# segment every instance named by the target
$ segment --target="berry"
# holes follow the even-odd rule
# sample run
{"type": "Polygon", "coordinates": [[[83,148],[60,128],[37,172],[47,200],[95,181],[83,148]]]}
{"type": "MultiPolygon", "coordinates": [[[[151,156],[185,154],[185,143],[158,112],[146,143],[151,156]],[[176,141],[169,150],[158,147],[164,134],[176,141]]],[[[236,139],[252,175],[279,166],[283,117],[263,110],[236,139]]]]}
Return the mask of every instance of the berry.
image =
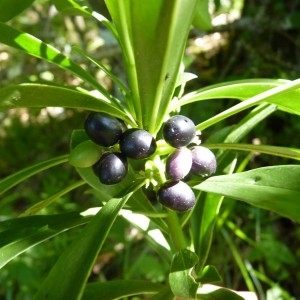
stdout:
{"type": "Polygon", "coordinates": [[[71,150],[69,157],[69,163],[74,166],[79,168],[83,168],[90,167],[96,163],[100,158],[102,153],[101,148],[90,140],[87,140],[79,144],[71,150]]]}
{"type": "Polygon", "coordinates": [[[192,141],[196,134],[196,129],[195,125],[192,120],[184,116],[180,115],[176,115],[172,117],[164,124],[163,129],[163,136],[166,142],[172,146],[172,147],[179,148],[186,146],[192,141]]]}
{"type": "Polygon", "coordinates": [[[193,208],[195,204],[195,195],[190,186],[185,183],[181,181],[168,181],[162,185],[158,191],[158,198],[161,204],[171,209],[176,211],[181,212],[187,211],[193,208]]]}
{"type": "Polygon", "coordinates": [[[105,113],[101,112],[91,112],[85,121],[84,127],[87,134],[90,139],[97,144],[103,146],[108,147],[116,144],[119,140],[122,134],[123,130],[123,124],[116,118],[105,113]]]}
{"type": "Polygon", "coordinates": [[[132,128],[125,131],[122,135],[119,143],[121,152],[128,157],[135,159],[143,159],[148,157],[152,155],[155,151],[157,146],[154,137],[150,133],[142,129],[132,128]]]}
{"type": "Polygon", "coordinates": [[[202,146],[196,146],[191,149],[192,155],[192,165],[191,172],[196,175],[205,176],[209,176],[215,173],[216,171],[217,165],[216,158],[213,152],[207,148],[202,146]]]}
{"type": "Polygon", "coordinates": [[[192,164],[192,156],[191,151],[187,148],[181,148],[176,150],[167,158],[166,163],[166,172],[169,178],[173,180],[179,180],[185,177],[190,172],[192,164]]]}
{"type": "Polygon", "coordinates": [[[128,170],[126,157],[120,153],[117,153],[105,152],[101,157],[99,161],[94,165],[93,166],[93,170],[95,174],[99,179],[101,183],[109,185],[119,183],[126,175],[128,170]]]}

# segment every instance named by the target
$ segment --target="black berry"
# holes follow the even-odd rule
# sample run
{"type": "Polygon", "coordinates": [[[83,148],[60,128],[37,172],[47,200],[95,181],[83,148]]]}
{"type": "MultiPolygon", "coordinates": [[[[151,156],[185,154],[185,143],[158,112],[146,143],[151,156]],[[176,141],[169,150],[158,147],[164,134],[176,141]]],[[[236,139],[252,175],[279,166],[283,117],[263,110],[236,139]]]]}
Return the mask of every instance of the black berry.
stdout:
{"type": "Polygon", "coordinates": [[[216,171],[217,165],[216,158],[213,152],[207,148],[202,146],[196,146],[191,149],[192,155],[192,165],[191,172],[196,175],[205,176],[209,176],[215,173],[216,171]]]}
{"type": "Polygon", "coordinates": [[[161,204],[171,209],[176,211],[181,212],[187,211],[193,208],[195,204],[195,195],[190,186],[185,183],[181,181],[170,181],[163,184],[158,191],[158,198],[161,204]]]}
{"type": "Polygon", "coordinates": [[[121,152],[128,157],[135,159],[143,159],[148,157],[152,155],[155,151],[157,146],[154,137],[150,133],[142,129],[132,128],[125,131],[122,135],[119,143],[121,152]]]}
{"type": "Polygon", "coordinates": [[[192,164],[192,155],[191,151],[187,148],[181,148],[176,150],[167,158],[166,163],[166,171],[168,178],[175,180],[179,180],[185,177],[190,172],[192,164]]]}
{"type": "Polygon", "coordinates": [[[196,129],[195,125],[192,120],[184,116],[180,115],[176,115],[172,117],[164,124],[163,129],[163,136],[166,142],[172,146],[176,148],[178,148],[186,146],[192,141],[196,134],[196,129]]]}
{"type": "Polygon", "coordinates": [[[116,144],[119,140],[123,131],[124,125],[116,118],[105,113],[101,112],[91,112],[85,121],[84,127],[87,134],[90,139],[97,144],[103,146],[108,147],[116,144]]]}
{"type": "Polygon", "coordinates": [[[99,179],[101,183],[109,185],[118,183],[126,176],[128,167],[126,157],[120,153],[117,153],[105,152],[101,157],[99,161],[94,165],[93,166],[93,170],[95,174],[99,179]]]}

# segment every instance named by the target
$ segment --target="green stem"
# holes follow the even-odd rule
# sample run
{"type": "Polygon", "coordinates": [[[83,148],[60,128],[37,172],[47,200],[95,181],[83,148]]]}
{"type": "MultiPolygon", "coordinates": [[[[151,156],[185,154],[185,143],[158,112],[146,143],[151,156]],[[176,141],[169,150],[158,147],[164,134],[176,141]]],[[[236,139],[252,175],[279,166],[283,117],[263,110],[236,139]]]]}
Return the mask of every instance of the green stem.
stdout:
{"type": "Polygon", "coordinates": [[[174,246],[176,252],[180,250],[184,249],[187,247],[187,243],[182,230],[178,217],[177,213],[170,210],[168,210],[168,212],[166,220],[168,227],[170,236],[174,246]]]}

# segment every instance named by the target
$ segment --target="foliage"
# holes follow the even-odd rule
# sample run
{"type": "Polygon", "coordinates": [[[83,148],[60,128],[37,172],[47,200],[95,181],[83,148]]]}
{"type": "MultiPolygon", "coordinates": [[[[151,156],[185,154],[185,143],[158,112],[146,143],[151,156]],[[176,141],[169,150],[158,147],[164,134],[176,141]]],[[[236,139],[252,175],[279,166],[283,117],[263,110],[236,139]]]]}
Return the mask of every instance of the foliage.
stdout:
{"type": "MultiPolygon", "coordinates": [[[[126,79],[110,70],[103,61],[92,57],[84,47],[74,46],[69,56],[47,42],[13,25],[14,18],[35,1],[25,1],[21,6],[14,0],[1,3],[7,14],[0,19],[1,43],[63,70],[78,80],[73,84],[42,80],[8,84],[0,89],[0,109],[5,112],[21,108],[39,108],[60,107],[73,111],[101,111],[122,119],[128,126],[146,129],[156,138],[158,147],[154,155],[140,163],[131,160],[127,178],[118,185],[106,186],[100,183],[91,168],[75,168],[79,176],[66,186],[59,186],[60,171],[53,172],[59,191],[45,191],[44,200],[35,199],[20,215],[1,220],[1,253],[0,264],[3,270],[34,249],[43,249],[52,238],[62,237],[61,255],[49,267],[46,278],[39,281],[31,295],[35,294],[34,299],[95,299],[104,294],[106,300],[148,294],[150,299],[247,299],[232,285],[222,281],[222,272],[209,263],[226,258],[223,246],[218,248],[218,257],[212,257],[214,235],[228,245],[229,252],[236,262],[238,270],[228,270],[240,275],[249,291],[264,297],[261,281],[270,287],[269,293],[276,292],[276,279],[264,276],[261,266],[256,267],[242,257],[239,248],[241,241],[259,251],[249,255],[254,263],[269,254],[266,259],[276,273],[278,269],[278,256],[270,251],[272,244],[283,254],[282,264],[292,264],[296,259],[286,246],[269,237],[260,244],[250,237],[233,221],[240,217],[234,208],[243,210],[241,203],[251,204],[252,213],[248,216],[250,221],[263,222],[256,214],[260,212],[295,222],[300,221],[298,172],[299,148],[243,142],[244,138],[275,111],[295,116],[300,115],[299,95],[300,79],[291,80],[260,78],[229,81],[185,91],[186,85],[197,76],[184,70],[186,44],[192,25],[202,30],[211,30],[209,1],[155,0],[148,1],[130,0],[105,0],[109,15],[105,17],[87,3],[70,0],[52,0],[60,16],[80,16],[106,27],[121,49],[126,79]],[[217,173],[209,178],[189,177],[187,181],[197,195],[197,202],[193,210],[179,214],[150,201],[145,194],[150,187],[156,189],[165,180],[164,169],[167,156],[172,150],[162,139],[161,126],[172,114],[221,99],[233,99],[229,107],[197,123],[197,132],[218,128],[203,144],[215,152],[218,164],[217,173]],[[117,255],[117,246],[120,241],[128,247],[122,259],[123,272],[105,280],[93,277],[93,270],[101,265],[100,259],[117,255]],[[90,203],[84,205],[79,202],[67,207],[67,211],[52,211],[51,207],[61,201],[71,202],[71,198],[62,198],[84,187],[91,193],[90,203]],[[250,169],[253,152],[286,158],[293,162],[250,169]],[[79,57],[94,70],[101,70],[116,89],[111,89],[97,79],[96,74],[75,60],[79,57]],[[124,232],[120,233],[119,228],[133,228],[143,237],[141,246],[134,240],[124,241],[124,232]],[[234,125],[223,127],[229,117],[238,120],[234,125]],[[109,246],[111,240],[115,248],[109,246]],[[64,232],[71,233],[69,238],[64,232]]],[[[70,169],[68,162],[69,155],[64,152],[53,158],[48,157],[37,163],[28,165],[0,180],[0,193],[8,204],[15,201],[16,187],[45,171],[70,169]]],[[[72,124],[73,131],[70,137],[70,151],[89,140],[81,126],[72,124]]],[[[9,299],[13,289],[7,284],[2,292],[9,299]]],[[[289,294],[279,287],[280,294],[288,300],[289,294]]],[[[33,268],[23,266],[24,274],[33,268]]],[[[49,5],[48,1],[41,1],[41,7],[49,5]]],[[[28,276],[39,277],[33,273],[28,276]]]]}

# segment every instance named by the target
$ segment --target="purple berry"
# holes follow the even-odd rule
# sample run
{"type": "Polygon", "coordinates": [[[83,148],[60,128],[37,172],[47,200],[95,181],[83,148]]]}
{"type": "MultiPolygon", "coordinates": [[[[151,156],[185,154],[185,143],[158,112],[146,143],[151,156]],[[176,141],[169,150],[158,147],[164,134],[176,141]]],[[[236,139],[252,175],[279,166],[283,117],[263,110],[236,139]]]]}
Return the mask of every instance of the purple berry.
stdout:
{"type": "Polygon", "coordinates": [[[158,198],[161,204],[173,210],[180,212],[188,211],[194,207],[196,199],[195,200],[195,195],[190,186],[185,183],[181,181],[168,181],[162,185],[158,191],[158,198]]]}
{"type": "Polygon", "coordinates": [[[215,173],[216,171],[217,165],[216,158],[213,152],[207,148],[202,146],[196,146],[191,149],[192,155],[192,165],[191,172],[196,175],[205,176],[209,176],[215,173]]]}
{"type": "Polygon", "coordinates": [[[178,180],[182,179],[186,176],[187,176],[191,169],[192,163],[192,155],[191,151],[187,148],[181,148],[176,150],[167,158],[166,163],[166,172],[168,177],[173,180],[178,180]]]}

